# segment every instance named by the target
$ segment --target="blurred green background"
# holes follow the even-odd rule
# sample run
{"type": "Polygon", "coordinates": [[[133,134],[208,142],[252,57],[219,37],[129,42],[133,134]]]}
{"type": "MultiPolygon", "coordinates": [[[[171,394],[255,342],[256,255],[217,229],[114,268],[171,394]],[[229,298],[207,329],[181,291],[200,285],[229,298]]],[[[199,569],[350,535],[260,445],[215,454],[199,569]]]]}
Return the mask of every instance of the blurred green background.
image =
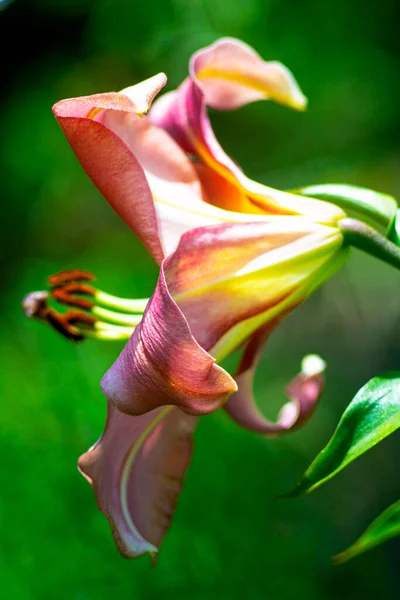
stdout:
{"type": "Polygon", "coordinates": [[[317,415],[302,431],[280,439],[266,440],[239,429],[221,413],[203,418],[196,435],[196,451],[171,529],[165,540],[157,567],[152,569],[147,558],[125,561],[114,548],[106,519],[96,509],[92,491],[76,469],[76,459],[97,439],[103,427],[106,406],[99,388],[100,377],[119,353],[121,345],[89,342],[76,346],[23,316],[19,303],[26,292],[44,287],[47,275],[70,266],[96,272],[100,288],[119,295],[150,296],[158,273],[149,256],[104,201],[78,165],[51,113],[51,104],[62,98],[119,89],[164,70],[172,90],[186,75],[190,53],[224,35],[237,36],[254,46],[265,59],[282,60],[294,73],[310,102],[308,112],[302,115],[264,101],[228,114],[212,113],[213,125],[224,146],[251,176],[282,189],[323,182],[349,182],[400,196],[400,178],[398,85],[400,72],[398,26],[400,13],[398,0],[383,0],[367,3],[356,0],[283,2],[278,0],[95,0],[0,0],[1,96],[1,153],[0,178],[2,216],[1,375],[2,406],[0,424],[0,596],[9,599],[62,600],[246,598],[252,600],[319,600],[398,599],[400,595],[400,543],[395,540],[341,567],[333,567],[329,558],[352,542],[371,520],[399,496],[399,438],[394,435],[315,493],[297,500],[277,501],[277,494],[289,490],[332,433],[340,415],[359,387],[375,374],[400,365],[399,274],[371,258],[355,252],[348,266],[284,323],[271,340],[255,383],[261,408],[273,418],[282,402],[284,385],[297,371],[303,354],[317,351],[329,362],[327,389],[317,415]]]}

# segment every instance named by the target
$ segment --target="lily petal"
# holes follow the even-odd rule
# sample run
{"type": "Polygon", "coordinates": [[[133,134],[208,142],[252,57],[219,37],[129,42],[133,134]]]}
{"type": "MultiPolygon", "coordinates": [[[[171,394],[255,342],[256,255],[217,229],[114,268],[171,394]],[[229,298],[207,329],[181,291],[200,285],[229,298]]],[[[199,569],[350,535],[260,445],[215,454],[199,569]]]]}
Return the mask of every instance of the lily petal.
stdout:
{"type": "MultiPolygon", "coordinates": [[[[239,189],[240,193],[248,198],[249,202],[266,214],[297,215],[306,216],[315,222],[331,224],[345,216],[342,210],[334,205],[323,201],[273,189],[249,179],[225,152],[216,138],[207,114],[207,103],[203,80],[197,77],[196,70],[192,65],[191,77],[185,80],[175,92],[171,92],[157,101],[152,108],[149,115],[153,122],[166,130],[187,153],[197,156],[211,169],[239,189]]],[[[207,60],[209,64],[215,53],[210,51],[207,60]]],[[[240,84],[239,89],[244,88],[240,84]]]]}
{"type": "Polygon", "coordinates": [[[163,405],[174,405],[191,414],[200,415],[212,412],[220,408],[237,388],[233,379],[215,363],[239,346],[261,326],[290,311],[344,262],[347,252],[342,256],[342,236],[339,230],[311,223],[301,217],[269,217],[270,221],[251,223],[230,223],[194,229],[183,235],[175,252],[163,261],[157,286],[140,323],[115,363],[105,374],[101,383],[104,394],[120,411],[133,415],[139,415],[163,405]]]}
{"type": "Polygon", "coordinates": [[[164,73],[160,73],[139,83],[123,89],[120,93],[130,98],[135,106],[135,112],[140,116],[142,116],[148,112],[154,99],[161,90],[167,84],[167,78],[164,73]]]}
{"type": "Polygon", "coordinates": [[[108,518],[116,545],[121,553],[127,557],[135,557],[145,553],[156,554],[170,523],[192,453],[193,441],[192,435],[197,419],[174,408],[169,407],[157,410],[140,417],[133,417],[122,414],[113,405],[108,404],[106,425],[102,437],[90,450],[80,457],[78,465],[81,472],[91,484],[96,496],[98,507],[108,518]]]}
{"type": "Polygon", "coordinates": [[[232,38],[222,38],[211,45],[196,52],[190,62],[190,74],[201,82],[207,105],[219,110],[227,110],[237,108],[251,102],[263,99],[270,99],[298,110],[304,110],[308,101],[301,91],[292,73],[282,64],[276,61],[266,62],[250,46],[239,40],[232,38]]]}
{"type": "Polygon", "coordinates": [[[285,315],[281,315],[279,318],[257,331],[246,345],[235,379],[238,385],[238,391],[231,395],[224,407],[226,411],[234,421],[243,427],[254,432],[266,435],[274,435],[291,431],[306,423],[312,415],[324,389],[325,381],[323,373],[326,365],[320,357],[313,355],[308,356],[303,359],[301,372],[290,382],[286,389],[286,394],[290,401],[283,406],[275,423],[265,418],[257,407],[253,393],[253,383],[257,363],[262,353],[267,339],[285,315]]]}
{"type": "Polygon", "coordinates": [[[324,266],[342,245],[342,236],[336,229],[314,224],[301,217],[269,217],[269,221],[220,224],[193,230],[183,235],[177,249],[164,263],[165,276],[169,291],[188,321],[193,335],[202,347],[209,352],[226,333],[238,323],[245,322],[256,315],[260,315],[279,306],[287,298],[291,297],[318,271],[324,266]]]}
{"type": "Polygon", "coordinates": [[[216,411],[237,388],[234,381],[227,372],[216,364],[214,359],[201,347],[193,336],[185,316],[171,297],[165,279],[162,267],[155,292],[148,304],[142,320],[116,361],[103,377],[101,383],[104,394],[120,411],[133,415],[140,415],[163,405],[175,405],[190,414],[201,415],[216,411]]]}
{"type": "Polygon", "coordinates": [[[181,233],[195,226],[215,223],[224,218],[223,211],[206,204],[202,187],[192,162],[168,133],[152,124],[147,118],[139,116],[147,111],[153,98],[165,83],[165,75],[161,74],[146,81],[117,93],[102,94],[60,101],[53,107],[53,111],[66,137],[82,166],[108,202],[147,247],[158,262],[162,262],[163,254],[158,229],[166,255],[175,249],[181,233]]]}
{"type": "Polygon", "coordinates": [[[129,146],[110,128],[99,122],[100,118],[104,119],[104,115],[110,112],[128,114],[132,123],[141,118],[137,116],[150,106],[151,100],[166,82],[165,75],[161,74],[141,84],[135,89],[131,88],[130,97],[118,93],[102,94],[64,100],[54,105],[53,111],[67,139],[83,168],[113,208],[141,240],[159,263],[163,259],[163,253],[158,234],[156,216],[151,193],[143,169],[129,146]]]}
{"type": "Polygon", "coordinates": [[[261,215],[266,216],[265,211],[252,202],[240,187],[224,177],[207,165],[201,162],[196,162],[194,166],[208,198],[208,202],[230,213],[232,221],[237,221],[237,215],[244,214],[247,216],[247,220],[253,219],[253,215],[261,215]]]}

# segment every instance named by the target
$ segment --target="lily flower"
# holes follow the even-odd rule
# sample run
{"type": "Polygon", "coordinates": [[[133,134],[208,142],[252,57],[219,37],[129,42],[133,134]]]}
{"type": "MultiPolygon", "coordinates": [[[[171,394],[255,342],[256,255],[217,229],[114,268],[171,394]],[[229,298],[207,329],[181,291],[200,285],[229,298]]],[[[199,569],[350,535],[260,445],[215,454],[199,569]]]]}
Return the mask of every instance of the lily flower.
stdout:
{"type": "Polygon", "coordinates": [[[63,272],[49,279],[50,291],[32,293],[24,299],[25,314],[43,320],[69,339],[128,339],[126,346],[100,382],[109,405],[103,437],[79,459],[79,468],[93,487],[99,508],[107,515],[117,547],[124,556],[133,557],[146,553],[156,555],[170,522],[192,453],[193,431],[198,417],[223,407],[238,424],[259,433],[274,435],[295,429],[309,419],[322,392],[324,363],[317,357],[307,357],[301,372],[285,390],[289,399],[274,424],[263,417],[256,407],[252,391],[254,370],[266,340],[279,323],[346,262],[349,252],[340,223],[351,221],[339,206],[324,200],[275,190],[248,179],[217,142],[207,116],[207,106],[226,111],[256,100],[269,99],[302,111],[307,102],[289,70],[279,63],[265,61],[248,46],[234,39],[224,39],[192,56],[189,76],[178,89],[160,98],[146,117],[153,100],[167,81],[163,73],[122,91],[64,100],[54,105],[54,113],[80,163],[105,198],[149,250],[161,269],[152,298],[123,300],[93,287],[91,275],[80,271],[63,272]],[[239,367],[232,377],[219,363],[238,348],[242,351],[239,367]],[[69,308],[61,314],[48,303],[50,299],[69,308]]]}
{"type": "Polygon", "coordinates": [[[118,549],[126,556],[133,557],[147,552],[155,556],[170,522],[192,451],[192,435],[198,417],[224,407],[236,422],[256,432],[273,435],[293,429],[306,421],[311,415],[323,389],[323,363],[317,358],[303,366],[302,373],[286,388],[290,401],[281,412],[277,423],[271,423],[258,412],[252,393],[252,373],[265,340],[278,323],[343,264],[348,254],[339,228],[316,224],[302,217],[271,217],[261,222],[229,223],[196,228],[183,234],[176,250],[162,262],[157,286],[151,300],[123,300],[105,294],[87,283],[88,277],[73,271],[50,278],[52,299],[75,308],[55,317],[47,304],[47,298],[36,294],[26,297],[24,307],[29,314],[45,320],[68,338],[96,337],[100,339],[117,339],[132,334],[118,359],[102,378],[102,388],[108,400],[108,414],[104,434],[97,444],[79,459],[79,468],[94,488],[99,508],[108,516],[118,549]],[[233,378],[218,363],[240,346],[244,351],[238,371],[233,378]]]}

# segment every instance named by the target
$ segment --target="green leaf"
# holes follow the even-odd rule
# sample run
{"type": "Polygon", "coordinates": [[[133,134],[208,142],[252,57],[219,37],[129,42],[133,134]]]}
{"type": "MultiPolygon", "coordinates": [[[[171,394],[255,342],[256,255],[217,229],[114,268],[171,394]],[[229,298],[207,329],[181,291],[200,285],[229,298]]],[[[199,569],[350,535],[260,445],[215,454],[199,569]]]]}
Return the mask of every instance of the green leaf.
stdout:
{"type": "Polygon", "coordinates": [[[332,559],[335,564],[339,564],[349,560],[362,553],[367,551],[380,544],[394,537],[400,535],[400,501],[397,501],[384,511],[380,516],[376,518],[356,542],[346,550],[336,555],[332,559]]]}
{"type": "Polygon", "coordinates": [[[307,470],[294,490],[282,496],[284,497],[293,497],[305,492],[309,492],[328,480],[338,473],[350,463],[400,427],[400,372],[390,372],[372,379],[360,389],[342,416],[336,430],[327,445],[319,454],[307,470]]]}
{"type": "Polygon", "coordinates": [[[397,205],[396,201],[392,196],[361,187],[341,184],[321,184],[293,190],[293,192],[308,197],[312,197],[332,203],[343,209],[349,218],[357,218],[374,227],[380,228],[386,233],[391,228],[396,215],[397,205]]]}

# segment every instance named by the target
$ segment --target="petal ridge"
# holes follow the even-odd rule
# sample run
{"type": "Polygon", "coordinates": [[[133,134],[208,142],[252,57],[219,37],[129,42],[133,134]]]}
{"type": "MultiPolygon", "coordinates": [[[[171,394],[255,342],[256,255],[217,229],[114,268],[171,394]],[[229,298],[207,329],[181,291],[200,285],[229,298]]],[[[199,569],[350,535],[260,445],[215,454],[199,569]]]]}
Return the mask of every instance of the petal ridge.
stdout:
{"type": "Polygon", "coordinates": [[[192,454],[193,446],[193,433],[197,419],[173,407],[160,408],[140,417],[127,416],[117,410],[112,404],[108,403],[106,424],[103,435],[97,443],[79,458],[78,467],[93,488],[99,508],[108,518],[117,549],[126,557],[135,557],[147,553],[154,556],[158,551],[164,536],[168,529],[192,454]]]}
{"type": "Polygon", "coordinates": [[[106,397],[121,411],[133,415],[139,415],[164,405],[176,405],[189,414],[198,415],[207,414],[218,409],[237,387],[234,381],[227,372],[216,364],[214,358],[202,348],[193,336],[184,314],[170,295],[162,266],[156,289],[146,308],[143,318],[118,358],[101,380],[101,386],[106,397]]]}

